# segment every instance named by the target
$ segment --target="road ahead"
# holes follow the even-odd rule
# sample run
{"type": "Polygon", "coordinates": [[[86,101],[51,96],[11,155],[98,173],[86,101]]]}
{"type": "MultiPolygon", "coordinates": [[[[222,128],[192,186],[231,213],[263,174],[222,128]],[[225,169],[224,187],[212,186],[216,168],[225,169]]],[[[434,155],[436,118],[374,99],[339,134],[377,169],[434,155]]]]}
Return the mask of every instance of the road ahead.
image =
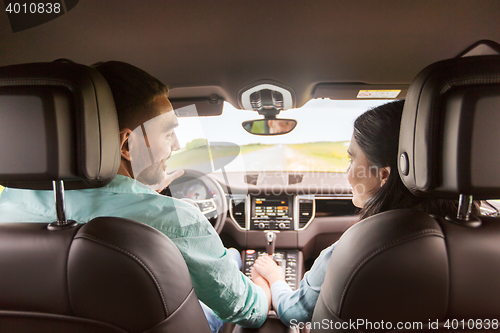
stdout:
{"type": "Polygon", "coordinates": [[[329,163],[321,159],[306,155],[294,148],[279,145],[250,152],[242,155],[243,162],[233,163],[226,167],[226,171],[310,171],[328,171],[330,167],[329,163]]]}
{"type": "MultiPolygon", "coordinates": [[[[324,172],[331,171],[331,165],[325,160],[301,153],[299,150],[291,147],[279,145],[265,148],[239,155],[236,159],[229,164],[225,166],[225,171],[230,172],[240,172],[244,171],[248,172],[263,171],[309,171],[324,172]]],[[[181,166],[184,168],[197,170],[207,174],[213,171],[211,164],[207,162],[181,166]]],[[[221,165],[227,157],[223,157],[219,159],[214,159],[214,165],[221,165]]],[[[174,171],[169,169],[170,172],[174,171]]]]}

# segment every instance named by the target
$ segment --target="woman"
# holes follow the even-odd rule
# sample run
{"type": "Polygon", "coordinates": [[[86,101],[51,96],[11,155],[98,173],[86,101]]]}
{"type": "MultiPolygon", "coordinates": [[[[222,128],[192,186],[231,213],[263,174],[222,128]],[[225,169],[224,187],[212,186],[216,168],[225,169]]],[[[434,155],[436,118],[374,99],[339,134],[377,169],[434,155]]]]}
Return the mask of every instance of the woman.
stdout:
{"type": "MultiPolygon", "coordinates": [[[[417,197],[411,194],[402,182],[397,171],[397,163],[399,132],[404,101],[396,101],[377,107],[366,112],[357,118],[354,124],[354,132],[348,150],[350,162],[347,172],[347,177],[352,189],[354,205],[360,208],[360,220],[378,213],[394,209],[409,208],[415,208],[432,214],[442,215],[456,214],[458,203],[453,200],[432,199],[417,197]]],[[[336,243],[321,252],[310,270],[305,275],[298,288],[294,293],[284,280],[282,270],[270,257],[262,257],[257,259],[254,265],[254,275],[260,275],[267,280],[271,288],[273,306],[283,323],[289,326],[292,319],[296,322],[307,322],[311,320],[313,311],[324,279],[331,254],[335,247],[336,243]]]]}

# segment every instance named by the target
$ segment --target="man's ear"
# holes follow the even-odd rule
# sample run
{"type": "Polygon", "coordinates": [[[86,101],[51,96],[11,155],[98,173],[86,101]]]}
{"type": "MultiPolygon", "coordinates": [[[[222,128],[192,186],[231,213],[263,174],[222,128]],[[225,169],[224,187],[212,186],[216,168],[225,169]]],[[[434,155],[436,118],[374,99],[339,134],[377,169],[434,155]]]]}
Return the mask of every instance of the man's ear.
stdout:
{"type": "Polygon", "coordinates": [[[379,171],[380,187],[382,187],[387,181],[389,177],[391,170],[392,169],[388,166],[389,167],[380,168],[379,171]]]}
{"type": "Polygon", "coordinates": [[[129,145],[128,143],[130,135],[132,132],[130,129],[126,128],[120,130],[120,147],[121,157],[129,161],[131,160],[130,156],[129,145]]]}

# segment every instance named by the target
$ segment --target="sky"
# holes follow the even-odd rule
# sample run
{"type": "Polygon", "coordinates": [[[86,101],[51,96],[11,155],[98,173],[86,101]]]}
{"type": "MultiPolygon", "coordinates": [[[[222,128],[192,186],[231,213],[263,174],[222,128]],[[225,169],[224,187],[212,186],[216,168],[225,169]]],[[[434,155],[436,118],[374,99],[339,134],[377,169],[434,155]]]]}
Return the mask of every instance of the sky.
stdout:
{"type": "Polygon", "coordinates": [[[229,142],[239,145],[244,145],[253,143],[270,144],[288,144],[327,141],[349,141],[352,134],[353,122],[360,114],[373,107],[386,103],[386,100],[342,100],[316,99],[308,102],[302,108],[282,111],[277,117],[297,119],[298,123],[295,129],[287,134],[276,136],[259,136],[250,134],[245,131],[241,124],[244,120],[263,119],[256,111],[238,110],[228,103],[224,102],[223,114],[219,116],[203,117],[179,117],[179,126],[175,131],[179,140],[181,147],[185,147],[186,143],[198,138],[204,138],[211,142],[229,142]]]}

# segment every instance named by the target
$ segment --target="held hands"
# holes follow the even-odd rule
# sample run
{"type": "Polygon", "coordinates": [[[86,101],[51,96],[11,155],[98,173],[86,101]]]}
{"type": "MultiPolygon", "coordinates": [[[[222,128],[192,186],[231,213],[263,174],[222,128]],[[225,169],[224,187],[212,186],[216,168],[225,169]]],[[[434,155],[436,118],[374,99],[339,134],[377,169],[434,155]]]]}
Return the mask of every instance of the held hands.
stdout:
{"type": "Polygon", "coordinates": [[[251,278],[254,283],[260,286],[268,285],[266,286],[269,287],[269,285],[266,279],[253,267],[251,270],[251,278]]]}
{"type": "Polygon", "coordinates": [[[255,273],[256,277],[264,278],[271,287],[274,282],[281,280],[285,282],[283,275],[283,271],[281,267],[277,265],[275,261],[271,257],[267,256],[263,256],[258,258],[255,262],[253,266],[252,273],[252,280],[255,273]]]}
{"type": "Polygon", "coordinates": [[[271,306],[271,295],[270,286],[275,282],[279,280],[283,280],[284,281],[282,268],[275,263],[275,261],[268,256],[262,256],[255,261],[251,271],[251,277],[254,283],[259,286],[263,289],[266,295],[268,302],[269,309],[271,306]]]}
{"type": "Polygon", "coordinates": [[[264,277],[261,276],[257,270],[253,267],[251,270],[251,278],[252,280],[255,284],[263,289],[267,299],[268,305],[268,309],[272,308],[271,307],[271,295],[270,286],[264,277]]]}

